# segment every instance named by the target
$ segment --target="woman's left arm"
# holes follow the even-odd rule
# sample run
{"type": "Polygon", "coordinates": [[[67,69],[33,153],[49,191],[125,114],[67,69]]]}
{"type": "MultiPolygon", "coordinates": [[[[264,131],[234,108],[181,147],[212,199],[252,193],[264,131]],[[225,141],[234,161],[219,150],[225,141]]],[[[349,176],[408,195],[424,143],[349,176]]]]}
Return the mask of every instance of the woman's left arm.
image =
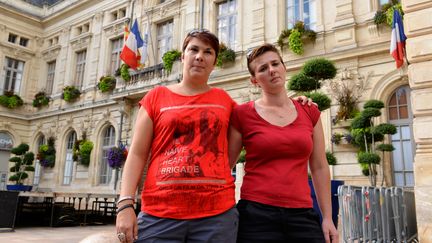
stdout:
{"type": "Polygon", "coordinates": [[[321,119],[319,119],[314,128],[313,133],[313,151],[311,156],[309,162],[313,183],[316,195],[320,209],[323,219],[322,224],[322,229],[327,243],[332,242],[339,242],[338,232],[333,223],[332,218],[331,192],[330,187],[330,174],[328,165],[325,154],[325,149],[323,128],[322,126],[321,119]]]}

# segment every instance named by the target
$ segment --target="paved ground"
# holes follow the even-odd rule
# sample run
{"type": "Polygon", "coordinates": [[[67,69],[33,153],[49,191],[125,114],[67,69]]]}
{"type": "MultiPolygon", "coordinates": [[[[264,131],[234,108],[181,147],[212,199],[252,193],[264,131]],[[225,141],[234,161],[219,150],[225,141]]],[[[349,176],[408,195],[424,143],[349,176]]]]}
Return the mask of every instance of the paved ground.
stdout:
{"type": "MultiPolygon", "coordinates": [[[[0,232],[0,242],[3,243],[35,242],[44,243],[55,243],[59,242],[64,243],[75,243],[79,242],[86,237],[93,234],[100,233],[115,234],[115,225],[104,225],[102,226],[87,226],[65,227],[29,227],[15,228],[15,232],[0,232]]],[[[101,240],[100,243],[104,243],[101,240]]]]}

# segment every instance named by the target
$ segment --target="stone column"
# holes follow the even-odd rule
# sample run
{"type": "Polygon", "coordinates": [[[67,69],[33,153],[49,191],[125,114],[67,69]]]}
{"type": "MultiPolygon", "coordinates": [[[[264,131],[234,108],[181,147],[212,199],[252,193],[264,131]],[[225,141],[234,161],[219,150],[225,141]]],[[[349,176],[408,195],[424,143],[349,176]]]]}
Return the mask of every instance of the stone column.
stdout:
{"type": "Polygon", "coordinates": [[[432,74],[430,70],[432,66],[432,0],[402,0],[403,9],[405,13],[404,18],[405,31],[408,38],[406,43],[407,55],[409,62],[408,71],[409,83],[412,90],[411,100],[414,118],[413,127],[416,146],[416,153],[414,161],[416,213],[417,217],[418,236],[420,242],[432,242],[432,155],[432,102],[432,74]]]}

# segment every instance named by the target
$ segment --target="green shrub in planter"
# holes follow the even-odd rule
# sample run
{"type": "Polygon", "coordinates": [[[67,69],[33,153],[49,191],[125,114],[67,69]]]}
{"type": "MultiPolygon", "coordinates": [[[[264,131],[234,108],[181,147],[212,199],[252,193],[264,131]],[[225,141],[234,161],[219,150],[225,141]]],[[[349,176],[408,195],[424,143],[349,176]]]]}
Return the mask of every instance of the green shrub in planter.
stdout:
{"type": "Polygon", "coordinates": [[[122,64],[120,70],[120,75],[125,82],[129,82],[131,78],[129,71],[129,66],[126,64],[122,64]]]}
{"type": "Polygon", "coordinates": [[[18,185],[22,185],[24,180],[28,178],[28,174],[25,172],[34,171],[33,163],[34,159],[34,154],[31,152],[27,152],[29,151],[29,147],[27,144],[23,143],[19,145],[18,146],[11,149],[11,153],[15,155],[15,156],[9,159],[9,161],[14,163],[14,165],[10,168],[10,172],[15,173],[9,177],[9,181],[13,181],[18,185]]]}
{"type": "Polygon", "coordinates": [[[39,108],[43,106],[47,106],[49,104],[50,98],[51,97],[47,96],[45,92],[41,91],[36,94],[35,95],[34,99],[32,103],[33,107],[35,107],[39,108]]]}
{"type": "Polygon", "coordinates": [[[174,61],[178,60],[181,56],[181,52],[177,50],[170,50],[164,54],[162,58],[163,62],[164,68],[166,71],[171,72],[173,65],[174,61]]]}
{"type": "Polygon", "coordinates": [[[100,79],[99,83],[97,85],[98,88],[102,93],[111,91],[115,88],[116,84],[116,79],[112,76],[102,76],[100,79]]]}
{"type": "Polygon", "coordinates": [[[0,95],[0,105],[1,105],[7,108],[12,109],[22,106],[24,103],[20,96],[19,96],[11,91],[7,91],[2,95],[0,95]]]}
{"type": "Polygon", "coordinates": [[[91,152],[94,146],[93,144],[94,143],[86,139],[86,135],[84,132],[82,140],[77,140],[74,145],[73,148],[73,160],[76,161],[81,164],[87,166],[89,166],[90,162],[90,158],[91,152]]]}
{"type": "Polygon", "coordinates": [[[337,164],[337,160],[333,153],[329,151],[326,151],[326,158],[329,165],[335,165],[337,164]]]}
{"type": "Polygon", "coordinates": [[[81,92],[74,86],[67,86],[63,88],[62,98],[67,102],[74,102],[81,94],[81,92]]]}
{"type": "Polygon", "coordinates": [[[282,48],[286,46],[292,51],[296,54],[301,55],[302,55],[304,51],[303,46],[303,42],[306,38],[312,41],[315,41],[316,37],[316,32],[312,31],[314,30],[305,29],[304,24],[302,21],[298,21],[294,26],[292,29],[286,29],[281,32],[277,41],[278,45],[282,48]],[[286,39],[288,39],[288,42],[285,42],[286,39]]]}
{"type": "Polygon", "coordinates": [[[221,43],[219,47],[220,47],[219,53],[217,59],[216,66],[221,67],[222,67],[224,63],[230,62],[234,62],[235,60],[236,55],[234,51],[226,46],[224,43],[221,43]]]}

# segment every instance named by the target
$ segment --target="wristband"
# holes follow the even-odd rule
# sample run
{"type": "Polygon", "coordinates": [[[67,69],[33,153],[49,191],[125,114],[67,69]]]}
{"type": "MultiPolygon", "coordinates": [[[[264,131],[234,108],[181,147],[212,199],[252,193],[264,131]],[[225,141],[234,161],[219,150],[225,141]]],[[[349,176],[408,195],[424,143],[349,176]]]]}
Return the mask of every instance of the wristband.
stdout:
{"type": "Polygon", "coordinates": [[[123,196],[119,198],[117,202],[117,206],[120,202],[128,200],[133,200],[131,201],[135,202],[134,197],[130,196],[123,196]]]}
{"type": "Polygon", "coordinates": [[[116,212],[117,214],[123,210],[129,208],[134,208],[133,204],[127,204],[125,205],[124,205],[117,209],[116,212]]]}

